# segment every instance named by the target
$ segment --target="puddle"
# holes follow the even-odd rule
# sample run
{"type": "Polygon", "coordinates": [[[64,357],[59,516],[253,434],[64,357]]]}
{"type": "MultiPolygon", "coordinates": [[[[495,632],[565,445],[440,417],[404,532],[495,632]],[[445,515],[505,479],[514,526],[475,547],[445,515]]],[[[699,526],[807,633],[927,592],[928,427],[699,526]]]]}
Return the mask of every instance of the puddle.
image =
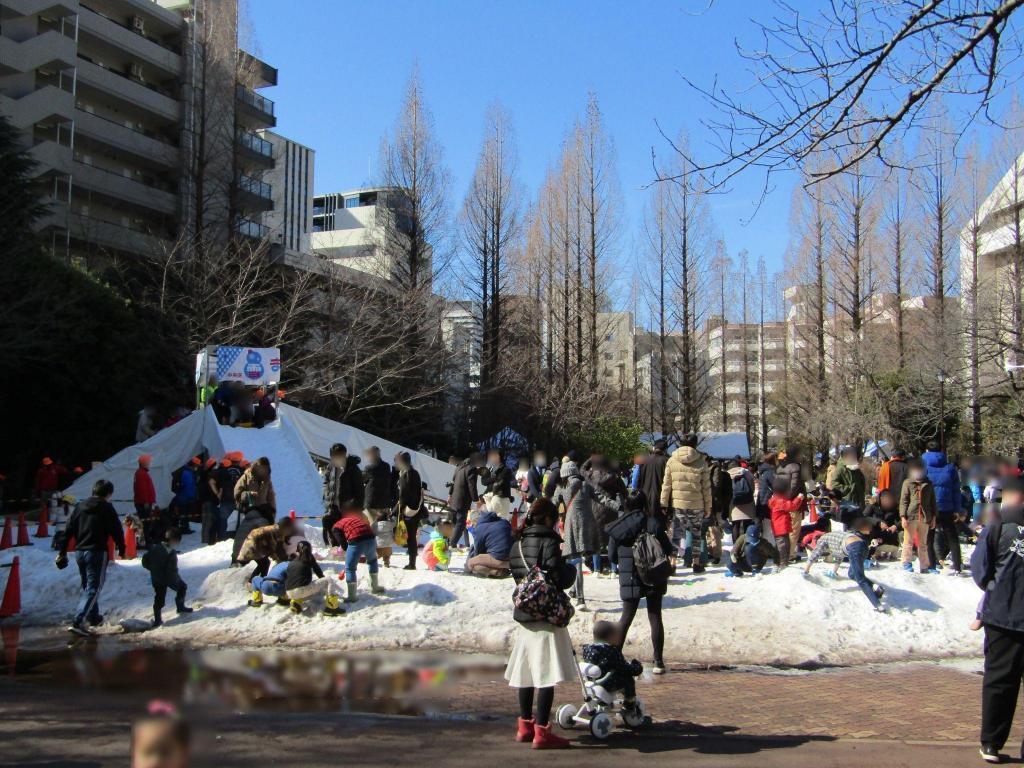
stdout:
{"type": "Polygon", "coordinates": [[[170,700],[195,709],[221,709],[239,712],[343,712],[427,717],[453,715],[449,702],[458,699],[451,692],[460,685],[501,680],[505,661],[492,656],[462,653],[397,651],[356,653],[276,649],[188,649],[140,646],[110,637],[75,642],[50,633],[19,636],[18,627],[3,627],[3,654],[0,660],[0,674],[24,683],[44,685],[49,689],[65,687],[112,694],[122,693],[170,700]]]}

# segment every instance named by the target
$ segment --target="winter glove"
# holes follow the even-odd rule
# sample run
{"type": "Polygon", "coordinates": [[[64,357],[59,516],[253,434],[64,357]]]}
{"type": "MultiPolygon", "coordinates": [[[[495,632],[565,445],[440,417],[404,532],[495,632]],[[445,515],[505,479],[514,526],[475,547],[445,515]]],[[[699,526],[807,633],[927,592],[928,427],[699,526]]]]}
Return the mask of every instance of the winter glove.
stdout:
{"type": "Polygon", "coordinates": [[[68,566],[68,558],[66,553],[59,553],[55,560],[55,564],[58,569],[62,570],[68,566]]]}

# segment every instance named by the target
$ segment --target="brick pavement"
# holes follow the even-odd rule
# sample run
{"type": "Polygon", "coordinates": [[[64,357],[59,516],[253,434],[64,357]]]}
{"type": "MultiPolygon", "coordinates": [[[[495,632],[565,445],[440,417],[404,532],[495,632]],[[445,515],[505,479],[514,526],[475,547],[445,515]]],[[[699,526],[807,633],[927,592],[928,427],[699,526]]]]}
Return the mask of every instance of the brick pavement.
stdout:
{"type": "MultiPolygon", "coordinates": [[[[980,675],[936,664],[924,664],[908,666],[840,669],[797,674],[731,670],[673,669],[663,677],[639,680],[638,693],[656,722],[672,721],[757,736],[798,735],[861,739],[895,739],[914,742],[951,742],[976,743],[980,717],[980,675]]],[[[493,714],[503,711],[515,716],[514,697],[502,680],[488,682],[462,683],[446,691],[444,706],[446,710],[471,714],[493,714]]],[[[560,685],[555,704],[581,701],[578,686],[560,685]]],[[[1017,726],[1008,744],[1018,744],[1024,729],[1017,726]]]]}

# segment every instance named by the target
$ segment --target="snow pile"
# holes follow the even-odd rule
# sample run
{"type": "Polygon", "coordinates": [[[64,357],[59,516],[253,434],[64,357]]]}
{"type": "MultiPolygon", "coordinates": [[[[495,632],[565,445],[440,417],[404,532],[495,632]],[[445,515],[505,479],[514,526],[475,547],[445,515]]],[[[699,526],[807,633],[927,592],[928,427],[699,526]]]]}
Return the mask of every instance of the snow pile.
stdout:
{"type": "MultiPolygon", "coordinates": [[[[821,563],[810,578],[797,566],[756,577],[725,579],[723,567],[711,567],[705,574],[674,576],[665,599],[666,659],[676,663],[729,664],[847,664],[975,656],[981,653],[982,634],[968,630],[981,593],[968,578],[905,573],[896,563],[869,572],[869,577],[886,587],[890,614],[875,614],[864,595],[845,575],[833,583],[823,575],[829,566],[821,563]]],[[[349,650],[400,648],[442,648],[501,654],[508,650],[515,627],[511,617],[511,580],[485,580],[459,574],[401,570],[406,558],[396,552],[390,569],[381,569],[386,596],[369,596],[365,565],[360,567],[360,599],[344,617],[296,616],[276,606],[248,609],[245,582],[250,569],[228,569],[230,542],[204,548],[190,535],[179,559],[182,576],[189,585],[189,599],[199,610],[190,616],[176,617],[170,605],[165,611],[166,625],[145,635],[147,642],[201,646],[279,646],[349,650]]],[[[73,554],[69,569],[57,571],[47,540],[35,540],[35,546],[0,552],[0,563],[7,563],[16,555],[21,557],[23,624],[30,626],[65,626],[81,593],[73,554]]],[[[110,568],[100,607],[109,625],[125,618],[149,619],[152,594],[147,574],[137,560],[117,562],[110,568]]],[[[617,580],[586,576],[589,613],[578,613],[570,628],[577,646],[590,638],[592,623],[599,618],[615,618],[620,608],[617,580]]],[[[630,634],[626,655],[650,660],[649,630],[642,609],[630,634]]],[[[324,571],[337,574],[343,565],[322,549],[324,571]]]]}

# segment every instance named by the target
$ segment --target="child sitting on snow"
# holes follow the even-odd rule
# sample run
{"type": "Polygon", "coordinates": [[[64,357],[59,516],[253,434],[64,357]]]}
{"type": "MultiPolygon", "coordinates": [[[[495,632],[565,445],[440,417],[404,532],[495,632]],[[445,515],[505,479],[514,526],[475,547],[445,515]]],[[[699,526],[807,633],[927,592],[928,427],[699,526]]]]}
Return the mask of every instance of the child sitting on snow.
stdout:
{"type": "MultiPolygon", "coordinates": [[[[276,563],[270,570],[266,576],[257,576],[252,579],[252,589],[254,593],[258,593],[262,596],[274,597],[278,598],[277,605],[288,606],[290,602],[287,597],[285,583],[290,561],[276,563]]],[[[250,600],[249,605],[253,607],[262,607],[262,597],[258,601],[250,600]]]]}
{"type": "Polygon", "coordinates": [[[450,552],[448,541],[453,532],[453,525],[446,520],[438,523],[435,529],[431,532],[429,540],[422,553],[422,557],[428,569],[434,571],[448,570],[450,562],[450,552]]]}
{"type": "Polygon", "coordinates": [[[330,592],[330,579],[325,578],[322,570],[313,555],[312,547],[308,541],[303,540],[298,545],[295,556],[288,564],[285,576],[285,590],[290,603],[290,608],[293,613],[302,613],[303,601],[324,593],[324,614],[328,616],[336,616],[345,612],[340,608],[338,597],[330,592]],[[315,574],[317,580],[312,579],[315,574]]]}
{"type": "Polygon", "coordinates": [[[371,591],[376,595],[384,592],[379,583],[376,537],[365,516],[360,503],[354,500],[344,502],[341,512],[341,517],[333,526],[331,535],[335,544],[345,551],[345,576],[347,591],[345,602],[357,602],[356,571],[361,558],[365,558],[370,573],[371,591]]]}
{"type": "Polygon", "coordinates": [[[585,661],[600,668],[603,676],[596,682],[608,691],[623,691],[625,708],[636,708],[636,689],[635,678],[642,674],[643,668],[638,660],[627,662],[621,649],[624,640],[621,629],[618,625],[608,621],[596,621],[593,628],[594,643],[583,645],[582,656],[585,661]]]}
{"type": "Polygon", "coordinates": [[[154,545],[143,555],[141,563],[144,568],[150,571],[151,581],[154,591],[153,611],[154,615],[153,627],[159,627],[162,623],[161,613],[165,603],[167,590],[172,589],[175,593],[177,614],[192,613],[193,609],[185,606],[185,595],[188,587],[181,578],[178,570],[176,546],[180,544],[181,536],[177,529],[169,528],[165,535],[165,541],[154,545]]]}

